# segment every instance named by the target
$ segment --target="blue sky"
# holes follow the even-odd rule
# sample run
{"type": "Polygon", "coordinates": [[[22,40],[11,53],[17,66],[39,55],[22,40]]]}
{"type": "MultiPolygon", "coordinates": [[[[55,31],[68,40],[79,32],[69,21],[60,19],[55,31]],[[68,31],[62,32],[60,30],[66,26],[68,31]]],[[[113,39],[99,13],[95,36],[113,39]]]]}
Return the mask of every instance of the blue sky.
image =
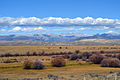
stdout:
{"type": "Polygon", "coordinates": [[[120,4],[119,6],[120,0],[0,0],[0,33],[1,35],[12,34],[32,34],[41,33],[39,34],[50,33],[55,34],[66,33],[70,32],[75,33],[81,33],[90,35],[98,33],[120,33],[120,10],[120,4]],[[43,22],[41,23],[40,21],[42,20],[43,22]]]}

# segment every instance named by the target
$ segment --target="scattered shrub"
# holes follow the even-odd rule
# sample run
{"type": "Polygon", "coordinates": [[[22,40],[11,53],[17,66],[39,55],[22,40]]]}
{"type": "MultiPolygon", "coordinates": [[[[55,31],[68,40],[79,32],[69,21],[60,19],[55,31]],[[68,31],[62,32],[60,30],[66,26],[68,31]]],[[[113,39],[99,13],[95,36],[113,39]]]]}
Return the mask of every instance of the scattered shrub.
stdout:
{"type": "Polygon", "coordinates": [[[27,56],[31,56],[30,52],[29,51],[24,54],[27,56]]]}
{"type": "Polygon", "coordinates": [[[78,50],[75,51],[76,55],[77,54],[81,52],[78,50]]]}
{"type": "Polygon", "coordinates": [[[120,52],[116,57],[120,60],[120,52]]]}
{"type": "Polygon", "coordinates": [[[37,53],[35,52],[33,52],[33,56],[37,56],[37,53]]]}
{"type": "Polygon", "coordinates": [[[52,66],[58,67],[62,67],[66,65],[66,60],[62,57],[56,56],[58,57],[53,58],[51,61],[52,66]]]}
{"type": "Polygon", "coordinates": [[[92,63],[96,64],[100,64],[101,62],[104,58],[104,56],[100,54],[95,54],[93,55],[89,57],[91,58],[89,58],[92,63]]]}
{"type": "Polygon", "coordinates": [[[15,53],[14,56],[20,56],[19,53],[15,53]]]}
{"type": "Polygon", "coordinates": [[[106,53],[104,51],[100,51],[101,55],[102,54],[106,53]]]}
{"type": "Polygon", "coordinates": [[[69,54],[65,54],[63,55],[65,59],[66,59],[70,58],[69,54]]]}
{"type": "Polygon", "coordinates": [[[103,67],[120,67],[120,60],[115,58],[116,59],[106,59],[102,60],[101,65],[103,67]]]}
{"type": "Polygon", "coordinates": [[[7,59],[8,60],[4,60],[3,63],[12,63],[11,60],[7,59]]]}
{"type": "Polygon", "coordinates": [[[38,60],[35,60],[32,65],[32,69],[44,69],[45,65],[43,64],[44,63],[38,60]]]}
{"type": "Polygon", "coordinates": [[[66,52],[59,52],[60,55],[66,54],[66,52]]]}
{"type": "Polygon", "coordinates": [[[60,57],[64,58],[64,56],[60,55],[62,56],[55,55],[50,58],[53,58],[60,57]]]}
{"type": "Polygon", "coordinates": [[[118,59],[111,59],[109,62],[109,67],[120,67],[120,60],[118,59]]]}
{"type": "Polygon", "coordinates": [[[59,47],[59,49],[62,49],[62,47],[59,47]]]}
{"type": "Polygon", "coordinates": [[[41,56],[41,52],[38,52],[37,56],[41,56]]]}
{"type": "Polygon", "coordinates": [[[115,58],[118,56],[116,54],[111,54],[113,55],[110,57],[115,58]]]}
{"type": "Polygon", "coordinates": [[[68,54],[72,54],[74,53],[69,51],[68,54]]]}
{"type": "Polygon", "coordinates": [[[87,57],[82,57],[82,61],[86,61],[87,59],[87,57]]]}
{"type": "Polygon", "coordinates": [[[98,53],[94,51],[90,52],[93,54],[97,54],[98,53]]]}
{"type": "Polygon", "coordinates": [[[112,57],[112,54],[105,54],[105,56],[110,57],[112,57]]]}
{"type": "Polygon", "coordinates": [[[78,55],[79,60],[80,59],[82,59],[82,54],[80,52],[78,55]]]}
{"type": "Polygon", "coordinates": [[[88,59],[92,54],[88,52],[84,52],[83,51],[82,56],[87,58],[88,59]]]}
{"type": "Polygon", "coordinates": [[[78,58],[78,54],[75,53],[70,55],[70,60],[76,60],[78,58]]]}
{"type": "Polygon", "coordinates": [[[65,49],[68,49],[68,47],[65,47],[65,49]]]}
{"type": "Polygon", "coordinates": [[[33,64],[33,61],[27,60],[25,60],[23,64],[23,68],[26,69],[31,69],[33,64]]]}
{"type": "Polygon", "coordinates": [[[104,56],[104,59],[110,59],[106,56],[104,56]]]}
{"type": "Polygon", "coordinates": [[[57,56],[53,56],[50,58],[55,58],[57,56]]]}
{"type": "Polygon", "coordinates": [[[101,67],[109,67],[109,59],[103,59],[101,62],[101,67]]]}
{"type": "Polygon", "coordinates": [[[13,55],[10,53],[5,53],[4,55],[5,57],[9,57],[13,55]]]}
{"type": "Polygon", "coordinates": [[[8,60],[4,60],[3,63],[11,63],[18,62],[18,60],[16,59],[6,59],[8,60]]]}
{"type": "Polygon", "coordinates": [[[45,51],[42,51],[41,54],[41,56],[45,56],[45,51]]]}
{"type": "Polygon", "coordinates": [[[5,57],[5,55],[4,54],[0,54],[0,57],[5,57]]]}

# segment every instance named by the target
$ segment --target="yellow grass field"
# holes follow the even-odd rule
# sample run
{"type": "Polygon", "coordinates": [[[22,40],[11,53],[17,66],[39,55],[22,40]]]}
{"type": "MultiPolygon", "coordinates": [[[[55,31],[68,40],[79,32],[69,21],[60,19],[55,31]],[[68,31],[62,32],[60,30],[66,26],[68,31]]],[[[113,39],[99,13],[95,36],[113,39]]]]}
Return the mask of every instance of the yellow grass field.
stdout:
{"type": "MultiPolygon", "coordinates": [[[[50,64],[50,62],[44,61],[42,61],[46,64],[46,68],[42,70],[26,70],[22,68],[22,62],[20,63],[1,63],[0,66],[0,78],[8,78],[12,80],[14,80],[22,78],[32,78],[45,77],[49,74],[54,74],[60,76],[66,77],[66,78],[71,76],[74,75],[76,77],[81,77],[82,74],[89,73],[104,74],[108,74],[110,71],[115,72],[119,72],[120,70],[120,68],[110,68],[100,67],[100,65],[95,64],[91,64],[84,62],[81,63],[83,64],[78,64],[78,62],[74,61],[69,61],[68,59],[67,64],[67,66],[63,67],[52,67],[50,64]]],[[[42,58],[38,57],[36,58],[40,58],[40,59],[42,58]]]]}
{"type": "Polygon", "coordinates": [[[48,52],[61,52],[59,51],[63,52],[66,51],[70,51],[74,52],[76,50],[80,50],[82,52],[88,51],[86,52],[93,51],[120,51],[120,46],[0,46],[0,54],[3,54],[9,52],[14,54],[15,53],[23,54],[27,52],[27,51],[34,52],[35,51],[39,53],[39,52],[44,51],[47,53],[48,52]],[[59,47],[62,47],[60,50],[59,47]]]}
{"type": "MultiPolygon", "coordinates": [[[[70,61],[66,59],[67,61],[67,65],[64,67],[52,67],[50,63],[50,61],[46,61],[46,59],[51,59],[51,56],[27,56],[21,57],[23,56],[20,56],[16,57],[0,57],[0,61],[7,59],[16,59],[21,61],[22,62],[14,63],[0,63],[0,78],[9,78],[9,80],[14,80],[22,78],[30,78],[45,77],[49,74],[52,74],[65,77],[65,78],[69,77],[73,75],[76,77],[81,77],[82,74],[89,73],[104,74],[108,74],[110,71],[115,72],[119,72],[120,70],[120,68],[114,68],[100,67],[100,65],[98,64],[91,64],[81,60],[78,62],[74,61],[70,61]],[[27,70],[23,69],[22,66],[23,62],[26,58],[30,60],[34,60],[37,59],[41,60],[44,59],[43,62],[44,62],[46,66],[45,69],[41,70],[32,70],[34,69],[27,70]],[[80,61],[83,64],[79,64],[80,61]]],[[[118,51],[120,50],[120,46],[4,46],[0,46],[0,54],[3,54],[9,52],[14,54],[15,53],[23,54],[27,52],[27,51],[34,52],[34,51],[38,52],[42,51],[49,52],[66,51],[70,51],[74,52],[76,50],[80,50],[81,52],[88,51],[102,51],[100,50],[107,51],[118,51]],[[59,49],[59,47],[62,47],[62,49],[59,49]],[[67,47],[67,49],[65,48],[67,47]]]]}

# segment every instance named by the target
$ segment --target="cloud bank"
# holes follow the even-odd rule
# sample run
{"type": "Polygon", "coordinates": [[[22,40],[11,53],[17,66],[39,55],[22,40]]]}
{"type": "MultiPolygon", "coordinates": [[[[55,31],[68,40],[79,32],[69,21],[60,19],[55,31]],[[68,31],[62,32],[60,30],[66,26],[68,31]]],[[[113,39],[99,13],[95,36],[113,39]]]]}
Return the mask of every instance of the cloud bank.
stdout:
{"type": "Polygon", "coordinates": [[[36,32],[34,31],[38,32],[46,30],[45,29],[41,27],[35,28],[22,28],[18,26],[10,30],[7,31],[10,32],[36,32]]]}
{"type": "Polygon", "coordinates": [[[5,17],[1,17],[0,20],[0,26],[3,26],[1,27],[6,26],[49,26],[47,27],[57,26],[64,27],[64,26],[66,27],[75,26],[73,27],[77,26],[90,27],[94,27],[98,26],[96,27],[105,26],[111,28],[119,27],[120,25],[120,19],[113,19],[101,18],[97,18],[95,19],[91,17],[82,18],[78,17],[73,19],[68,18],[54,17],[50,17],[41,19],[36,17],[32,17],[26,18],[23,17],[19,18],[5,17]]]}

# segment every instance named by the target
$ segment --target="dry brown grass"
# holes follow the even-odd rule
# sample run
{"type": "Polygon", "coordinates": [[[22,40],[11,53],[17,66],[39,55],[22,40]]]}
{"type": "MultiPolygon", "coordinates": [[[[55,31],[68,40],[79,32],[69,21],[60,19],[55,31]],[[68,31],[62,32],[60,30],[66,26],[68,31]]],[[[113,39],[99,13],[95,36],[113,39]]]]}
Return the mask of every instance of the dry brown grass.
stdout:
{"type": "Polygon", "coordinates": [[[66,51],[68,51],[66,52],[70,51],[74,52],[76,50],[80,50],[81,52],[92,51],[119,51],[120,47],[120,46],[4,46],[0,46],[0,54],[3,54],[9,52],[13,54],[17,53],[22,54],[23,54],[29,51],[29,52],[33,53],[32,52],[36,51],[38,53],[44,51],[47,53],[50,52],[58,52],[63,51],[61,52],[66,51]],[[62,47],[61,49],[59,48],[62,47]],[[67,49],[65,48],[67,47],[67,49]]]}
{"type": "MultiPolygon", "coordinates": [[[[46,61],[46,59],[51,59],[51,56],[29,56],[31,57],[26,56],[22,57],[23,56],[20,56],[16,57],[1,57],[0,60],[1,61],[5,59],[16,59],[21,62],[15,63],[0,63],[0,78],[8,78],[12,80],[16,80],[16,78],[25,78],[30,77],[32,78],[48,76],[46,75],[51,74],[56,74],[54,75],[69,77],[67,76],[75,75],[75,77],[79,77],[82,74],[89,73],[89,72],[93,73],[102,74],[106,74],[111,71],[115,72],[119,72],[120,70],[120,68],[108,68],[100,67],[100,65],[96,64],[90,64],[80,60],[79,62],[73,61],[71,61],[67,60],[67,66],[63,67],[52,67],[50,63],[50,61],[46,61]],[[42,70],[26,70],[22,68],[23,61],[26,59],[34,60],[37,59],[41,60],[46,64],[46,68],[42,70]],[[80,61],[83,64],[79,64],[80,61]]],[[[60,46],[0,46],[0,54],[5,54],[3,53],[9,52],[13,54],[16,53],[23,54],[27,52],[27,51],[34,52],[34,51],[38,52],[43,51],[47,52],[68,51],[72,51],[72,52],[76,50],[80,50],[81,52],[88,51],[101,51],[99,50],[108,51],[119,51],[120,47],[120,46],[61,46],[62,48],[63,49],[59,49],[60,46]],[[67,47],[67,49],[65,48],[67,47]]]]}
{"type": "MultiPolygon", "coordinates": [[[[50,61],[42,61],[47,65],[45,69],[41,70],[31,70],[33,69],[27,70],[23,69],[22,66],[23,61],[18,63],[7,63],[9,64],[4,63],[0,63],[0,78],[6,78],[6,77],[12,80],[16,80],[17,77],[17,79],[20,78],[27,78],[27,77],[31,78],[44,77],[48,75],[49,74],[54,74],[60,76],[68,77],[72,75],[74,75],[76,77],[80,77],[80,75],[87,73],[91,72],[90,73],[102,74],[106,74],[111,71],[115,72],[119,72],[120,68],[108,68],[100,67],[100,65],[96,64],[91,64],[87,63],[84,61],[80,60],[80,62],[83,64],[79,64],[79,62],[73,61],[71,61],[67,60],[67,66],[63,67],[52,67],[50,63],[50,61]]],[[[32,60],[37,58],[40,59],[45,57],[46,58],[51,58],[46,56],[42,57],[31,57],[33,56],[29,57],[29,59],[33,59],[32,60]]],[[[17,58],[19,58],[18,56],[17,58]]]]}

